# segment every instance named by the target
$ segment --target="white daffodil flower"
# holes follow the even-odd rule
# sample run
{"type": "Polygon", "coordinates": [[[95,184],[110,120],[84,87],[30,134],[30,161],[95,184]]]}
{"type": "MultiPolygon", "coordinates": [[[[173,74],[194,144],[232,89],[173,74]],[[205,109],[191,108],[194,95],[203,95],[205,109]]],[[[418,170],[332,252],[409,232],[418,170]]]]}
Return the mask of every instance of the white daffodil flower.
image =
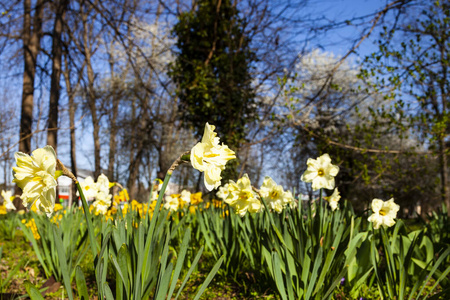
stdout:
{"type": "MultiPolygon", "coordinates": [[[[84,195],[87,200],[95,198],[98,192],[98,189],[97,184],[96,184],[91,176],[87,176],[83,182],[80,182],[80,185],[82,189],[84,195]]],[[[77,191],[77,196],[79,196],[79,194],[77,191]]]]}
{"type": "Polygon", "coordinates": [[[101,213],[99,214],[105,215],[111,205],[111,203],[112,195],[109,195],[102,192],[98,193],[97,194],[96,201],[92,202],[94,203],[92,204],[95,210],[96,214],[101,213]]]}
{"type": "Polygon", "coordinates": [[[230,193],[227,199],[223,201],[233,207],[236,213],[243,217],[247,212],[252,213],[260,212],[263,208],[262,204],[257,195],[253,190],[249,179],[247,174],[243,174],[245,175],[235,183],[231,179],[228,188],[230,193]]]}
{"type": "Polygon", "coordinates": [[[387,201],[385,201],[378,199],[373,199],[371,206],[373,214],[368,218],[368,221],[373,223],[374,229],[379,229],[380,226],[387,227],[392,227],[395,223],[394,219],[395,219],[400,208],[400,206],[395,203],[393,197],[387,201]]]}
{"type": "Polygon", "coordinates": [[[229,185],[228,183],[220,187],[217,193],[217,197],[218,197],[222,200],[223,200],[227,199],[230,194],[228,187],[229,187],[229,185]]]}
{"type": "Polygon", "coordinates": [[[56,166],[56,154],[52,146],[45,146],[47,147],[37,149],[33,151],[31,156],[21,152],[16,152],[15,156],[17,167],[13,167],[13,180],[23,191],[21,197],[24,206],[29,207],[34,203],[39,211],[44,212],[49,216],[51,215],[54,209],[56,194],[56,190],[57,182],[55,178],[56,166]]]}
{"type": "Polygon", "coordinates": [[[179,199],[180,195],[178,194],[174,194],[165,197],[165,201],[164,208],[169,210],[171,211],[175,211],[178,209],[179,205],[179,199]]]}
{"type": "Polygon", "coordinates": [[[276,213],[281,213],[284,208],[288,205],[294,205],[295,202],[291,192],[285,192],[282,186],[276,184],[274,180],[270,176],[266,176],[260,189],[260,193],[266,202],[268,207],[272,210],[278,212],[276,213]]]}
{"type": "Polygon", "coordinates": [[[191,201],[191,193],[189,191],[185,190],[184,189],[181,193],[181,199],[184,203],[189,204],[191,201]]]}
{"type": "Polygon", "coordinates": [[[110,189],[111,185],[109,180],[107,176],[103,174],[101,174],[97,179],[96,185],[99,193],[109,194],[110,189]]]}
{"type": "Polygon", "coordinates": [[[216,132],[214,132],[215,126],[206,123],[203,137],[201,142],[198,143],[192,148],[190,157],[192,166],[201,172],[204,172],[204,181],[206,188],[210,191],[220,186],[220,182],[222,178],[220,175],[222,170],[224,170],[227,162],[228,161],[236,158],[235,152],[229,149],[228,146],[219,144],[219,139],[216,132]]]}
{"type": "Polygon", "coordinates": [[[10,191],[6,191],[2,190],[1,195],[2,196],[5,207],[8,210],[16,210],[16,208],[13,203],[12,201],[14,200],[14,196],[12,196],[12,192],[10,191]]]}
{"type": "Polygon", "coordinates": [[[330,206],[333,212],[334,211],[337,209],[339,209],[338,204],[339,201],[341,197],[339,192],[337,187],[336,187],[331,196],[325,198],[329,203],[330,206]]]}
{"type": "Polygon", "coordinates": [[[338,166],[331,164],[331,159],[328,154],[324,154],[316,159],[309,158],[307,161],[307,169],[301,177],[301,180],[308,183],[312,181],[312,189],[317,190],[321,188],[330,189],[334,189],[335,185],[335,181],[334,177],[338,174],[339,170],[338,166]]]}

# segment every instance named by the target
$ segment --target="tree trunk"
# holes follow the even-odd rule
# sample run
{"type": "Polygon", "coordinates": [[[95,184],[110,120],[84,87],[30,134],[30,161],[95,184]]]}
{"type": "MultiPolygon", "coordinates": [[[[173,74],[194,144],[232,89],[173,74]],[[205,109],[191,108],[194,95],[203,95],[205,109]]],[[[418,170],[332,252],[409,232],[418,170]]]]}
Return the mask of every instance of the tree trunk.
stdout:
{"type": "Polygon", "coordinates": [[[66,9],[68,4],[68,0],[60,0],[55,3],[55,18],[52,41],[52,62],[51,85],[50,90],[49,113],[47,140],[47,144],[52,146],[57,153],[57,143],[58,121],[58,112],[60,93],[61,62],[62,58],[62,42],[61,38],[63,29],[63,25],[66,9]]]}
{"type": "Polygon", "coordinates": [[[109,125],[110,129],[109,153],[108,162],[108,177],[113,181],[117,181],[117,178],[115,178],[114,170],[116,153],[116,138],[117,130],[116,121],[118,116],[119,98],[117,85],[115,77],[114,68],[114,62],[112,58],[110,60],[110,64],[112,83],[112,114],[109,125]]]}
{"type": "MultiPolygon", "coordinates": [[[[31,18],[31,0],[24,0],[24,17],[22,38],[23,42],[24,67],[23,80],[22,104],[21,111],[20,132],[19,151],[29,154],[31,150],[32,123],[34,100],[34,87],[37,57],[40,50],[40,42],[42,35],[42,22],[44,6],[44,0],[38,0],[36,3],[34,19],[32,25],[31,18]]],[[[14,200],[14,204],[18,210],[23,209],[22,201],[17,196],[14,200]]],[[[21,190],[16,185],[15,190],[15,195],[21,194],[21,190]]]]}
{"type": "MultiPolygon", "coordinates": [[[[81,76],[78,77],[78,81],[75,89],[72,89],[70,78],[70,71],[68,65],[67,53],[64,57],[65,59],[65,69],[63,73],[64,75],[66,86],[66,90],[68,95],[69,109],[70,134],[70,150],[71,170],[75,177],[77,177],[76,152],[76,146],[75,123],[75,111],[76,109],[74,101],[75,95],[74,90],[76,90],[80,82],[81,76]]],[[[71,207],[74,199],[76,199],[76,194],[77,190],[74,183],[72,183],[72,187],[71,194],[69,198],[69,207],[71,207]]]]}
{"type": "Polygon", "coordinates": [[[445,135],[442,134],[439,138],[439,152],[441,183],[441,188],[442,202],[446,204],[448,211],[449,215],[450,213],[450,194],[447,185],[449,181],[448,178],[448,174],[447,170],[448,162],[446,151],[445,135]]]}
{"type": "Polygon", "coordinates": [[[101,158],[99,132],[100,132],[100,121],[98,115],[97,116],[96,98],[94,87],[94,72],[92,67],[91,58],[91,51],[90,44],[88,40],[88,24],[87,15],[81,6],[81,14],[83,26],[83,43],[84,47],[85,61],[87,69],[88,85],[88,89],[87,98],[88,104],[91,114],[93,128],[94,150],[94,180],[96,180],[101,173],[101,167],[100,162],[101,158]]]}

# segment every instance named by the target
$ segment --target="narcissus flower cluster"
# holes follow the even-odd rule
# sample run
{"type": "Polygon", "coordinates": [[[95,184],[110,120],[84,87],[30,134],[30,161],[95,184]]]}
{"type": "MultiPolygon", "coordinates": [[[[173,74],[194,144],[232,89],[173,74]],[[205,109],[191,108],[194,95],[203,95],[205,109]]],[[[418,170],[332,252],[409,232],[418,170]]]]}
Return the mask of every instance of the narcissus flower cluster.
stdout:
{"type": "Polygon", "coordinates": [[[110,182],[106,175],[102,174],[98,177],[97,182],[94,182],[93,178],[89,176],[82,182],[81,181],[80,185],[86,198],[91,200],[95,199],[92,205],[93,205],[96,214],[105,214],[108,210],[112,203],[112,196],[110,193],[110,187],[114,185],[114,184],[110,182]]]}
{"type": "Polygon", "coordinates": [[[260,193],[266,202],[269,209],[278,213],[281,213],[288,205],[292,208],[296,207],[296,203],[292,194],[291,191],[285,191],[281,185],[277,185],[275,181],[270,177],[266,176],[260,189],[260,193]]]}
{"type": "Polygon", "coordinates": [[[223,201],[233,207],[236,213],[243,217],[247,212],[251,213],[255,213],[260,212],[263,208],[260,200],[258,195],[252,188],[251,183],[246,173],[242,178],[238,179],[237,182],[230,180],[228,186],[229,196],[223,201]]]}

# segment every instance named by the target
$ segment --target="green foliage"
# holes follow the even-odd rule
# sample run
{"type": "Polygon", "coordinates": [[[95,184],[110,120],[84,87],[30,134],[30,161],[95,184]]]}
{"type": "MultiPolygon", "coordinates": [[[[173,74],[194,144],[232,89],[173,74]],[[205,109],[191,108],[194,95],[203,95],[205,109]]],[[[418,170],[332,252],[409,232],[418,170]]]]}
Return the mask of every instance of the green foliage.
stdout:
{"type": "Polygon", "coordinates": [[[418,2],[398,14],[398,21],[393,28],[384,27],[378,42],[378,51],[366,57],[364,63],[364,68],[360,75],[374,91],[384,96],[388,108],[376,111],[376,117],[390,120],[388,128],[397,132],[400,137],[415,135],[419,143],[426,144],[425,149],[430,150],[440,158],[433,173],[439,170],[440,177],[434,176],[441,182],[436,182],[441,186],[440,199],[450,201],[448,182],[443,182],[448,171],[448,146],[445,142],[450,134],[449,119],[450,112],[448,108],[450,88],[448,71],[450,60],[449,44],[450,40],[449,6],[448,2],[418,2]],[[414,14],[414,19],[409,18],[414,14]]]}
{"type": "Polygon", "coordinates": [[[75,211],[72,213],[63,214],[61,219],[57,225],[51,222],[47,216],[43,215],[38,215],[32,212],[30,214],[30,220],[34,220],[37,230],[38,235],[34,234],[32,229],[22,223],[18,223],[23,231],[25,236],[31,244],[42,267],[47,277],[53,276],[56,281],[63,282],[64,272],[69,274],[68,278],[71,283],[75,275],[75,269],[87,253],[87,232],[80,226],[73,226],[73,224],[81,224],[84,214],[80,211],[75,211]],[[55,236],[53,232],[54,226],[59,226],[55,236]],[[60,255],[64,254],[64,262],[60,262],[60,255]],[[65,264],[65,270],[61,268],[61,263],[65,264]]]}
{"type": "Polygon", "coordinates": [[[13,216],[9,216],[7,217],[4,215],[0,215],[0,235],[1,239],[6,240],[14,240],[16,233],[16,229],[18,225],[18,221],[19,219],[17,214],[9,214],[13,216]]]}
{"type": "Polygon", "coordinates": [[[254,100],[255,94],[251,85],[251,78],[250,73],[253,63],[256,59],[254,54],[249,47],[250,40],[243,32],[243,22],[235,5],[229,0],[220,1],[216,0],[202,0],[196,2],[196,9],[191,12],[182,13],[172,32],[177,36],[177,47],[179,51],[176,61],[172,68],[171,75],[178,87],[177,95],[180,99],[182,118],[193,127],[197,136],[201,138],[206,121],[216,126],[218,132],[221,132],[221,140],[235,151],[245,139],[245,125],[255,118],[256,105],[254,100]]]}

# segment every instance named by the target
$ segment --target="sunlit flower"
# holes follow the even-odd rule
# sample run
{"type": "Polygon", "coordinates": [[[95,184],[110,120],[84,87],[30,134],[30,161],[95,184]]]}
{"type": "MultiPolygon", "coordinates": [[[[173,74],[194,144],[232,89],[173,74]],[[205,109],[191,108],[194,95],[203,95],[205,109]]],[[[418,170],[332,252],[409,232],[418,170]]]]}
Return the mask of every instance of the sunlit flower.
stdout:
{"type": "Polygon", "coordinates": [[[178,208],[180,203],[179,202],[180,195],[178,194],[173,194],[169,196],[166,196],[165,201],[164,208],[172,211],[176,211],[178,208]]]}
{"type": "Polygon", "coordinates": [[[34,238],[37,240],[41,239],[40,238],[39,232],[34,219],[31,219],[27,222],[26,218],[25,220],[24,218],[21,222],[28,228],[30,229],[32,233],[34,238]]]}
{"type": "Polygon", "coordinates": [[[93,203],[92,205],[95,209],[95,213],[105,215],[112,203],[111,198],[112,200],[112,195],[108,193],[102,192],[98,192],[96,195],[96,199],[93,203]]]}
{"type": "Polygon", "coordinates": [[[157,191],[158,193],[161,190],[163,182],[161,179],[157,178],[154,181],[154,185],[153,190],[157,191]]]}
{"type": "Polygon", "coordinates": [[[181,199],[184,203],[185,204],[189,204],[191,201],[191,193],[189,191],[185,190],[184,189],[181,193],[181,199]]]}
{"type": "Polygon", "coordinates": [[[227,184],[223,185],[224,186],[219,187],[219,189],[217,193],[217,197],[218,197],[223,200],[227,199],[230,193],[228,188],[229,186],[228,182],[227,184]]]}
{"type": "Polygon", "coordinates": [[[301,180],[308,183],[312,181],[312,189],[317,190],[321,188],[330,189],[334,189],[335,185],[335,181],[334,177],[339,173],[339,167],[331,164],[331,159],[328,154],[324,154],[316,159],[309,158],[307,161],[307,169],[301,177],[301,180]]]}
{"type": "MultiPolygon", "coordinates": [[[[83,182],[80,182],[80,185],[82,189],[84,195],[87,200],[95,198],[96,195],[98,191],[97,184],[96,184],[91,176],[87,176],[83,182]]],[[[79,196],[79,194],[77,191],[77,195],[79,196]]]]}
{"type": "Polygon", "coordinates": [[[229,149],[228,146],[219,144],[219,139],[216,132],[214,132],[215,126],[206,123],[203,137],[201,142],[198,143],[192,148],[190,157],[192,166],[196,169],[204,173],[204,181],[206,188],[210,191],[220,186],[220,182],[222,178],[220,175],[223,169],[224,171],[227,160],[236,159],[235,152],[229,149]]]}
{"type": "Polygon", "coordinates": [[[400,208],[400,206],[395,203],[393,198],[389,199],[391,200],[385,201],[378,199],[373,199],[371,206],[373,214],[368,218],[368,222],[373,222],[374,229],[379,229],[380,226],[386,227],[390,227],[395,224],[394,217],[395,219],[400,208]]]}
{"type": "Polygon", "coordinates": [[[203,202],[202,196],[202,192],[198,192],[196,193],[192,193],[191,196],[191,205],[197,205],[203,202]]]}
{"type": "Polygon", "coordinates": [[[245,212],[253,213],[260,212],[263,206],[258,198],[257,194],[253,190],[249,179],[247,174],[243,174],[245,175],[236,182],[236,183],[230,180],[229,187],[230,195],[224,201],[234,208],[235,212],[242,217],[247,213],[245,212]]]}
{"type": "Polygon", "coordinates": [[[3,199],[3,205],[4,205],[6,209],[11,210],[16,210],[16,208],[13,203],[12,201],[13,201],[15,197],[13,196],[11,191],[6,191],[2,190],[1,195],[3,199]]]}
{"type": "Polygon", "coordinates": [[[331,196],[325,198],[329,203],[330,206],[332,210],[333,211],[337,209],[339,209],[338,204],[339,201],[341,197],[337,187],[335,189],[331,196]]]}
{"type": "Polygon", "coordinates": [[[156,191],[151,191],[151,197],[150,202],[157,201],[159,196],[158,192],[156,191]]]}
{"type": "Polygon", "coordinates": [[[56,203],[54,209],[55,213],[56,212],[60,210],[63,210],[64,209],[62,205],[60,203],[56,203]]]}
{"type": "Polygon", "coordinates": [[[266,202],[268,207],[272,210],[281,213],[284,208],[288,205],[292,205],[295,202],[291,192],[285,192],[282,186],[276,184],[274,180],[270,176],[266,176],[260,189],[260,193],[266,202]]]}
{"type": "Polygon", "coordinates": [[[96,185],[99,193],[109,194],[109,191],[112,184],[110,182],[107,176],[103,174],[101,174],[97,179],[96,185]]]}
{"type": "Polygon", "coordinates": [[[40,148],[33,151],[31,156],[21,152],[16,152],[15,156],[17,167],[13,167],[13,181],[24,191],[20,197],[23,201],[24,206],[29,207],[34,203],[41,212],[45,212],[49,216],[52,214],[55,203],[57,182],[55,178],[56,166],[56,154],[54,150],[51,146],[45,146],[44,148],[40,148]]]}

